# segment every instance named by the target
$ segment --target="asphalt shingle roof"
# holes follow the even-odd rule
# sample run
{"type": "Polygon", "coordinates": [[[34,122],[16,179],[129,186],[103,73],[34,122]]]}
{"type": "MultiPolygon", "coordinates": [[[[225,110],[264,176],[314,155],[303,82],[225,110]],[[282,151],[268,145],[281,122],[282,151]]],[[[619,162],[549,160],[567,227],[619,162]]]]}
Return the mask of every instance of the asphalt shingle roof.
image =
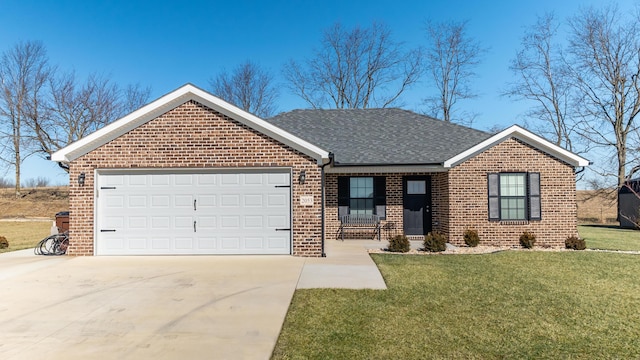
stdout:
{"type": "Polygon", "coordinates": [[[405,110],[386,108],[384,109],[343,109],[321,110],[293,110],[265,120],[327,151],[334,153],[334,159],[337,164],[348,165],[369,165],[378,164],[382,165],[401,164],[439,164],[489,138],[493,134],[446,122],[405,110]]]}

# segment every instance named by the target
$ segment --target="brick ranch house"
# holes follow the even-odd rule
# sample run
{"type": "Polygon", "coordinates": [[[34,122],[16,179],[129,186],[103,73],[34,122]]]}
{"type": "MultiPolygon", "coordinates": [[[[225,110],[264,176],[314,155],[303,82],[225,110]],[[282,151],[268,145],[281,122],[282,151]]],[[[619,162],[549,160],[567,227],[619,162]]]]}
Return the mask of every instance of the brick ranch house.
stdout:
{"type": "Polygon", "coordinates": [[[324,256],[324,242],[336,240],[340,214],[374,214],[414,237],[436,230],[446,235],[452,244],[463,244],[463,232],[470,227],[477,230],[483,244],[517,246],[520,234],[527,229],[536,234],[540,246],[563,246],[566,236],[577,235],[575,187],[575,170],[590,162],[516,125],[495,135],[398,109],[328,110],[295,110],[264,121],[194,86],[187,84],[53,154],[51,160],[67,164],[70,169],[70,255],[260,254],[292,254],[296,256],[324,256]]]}

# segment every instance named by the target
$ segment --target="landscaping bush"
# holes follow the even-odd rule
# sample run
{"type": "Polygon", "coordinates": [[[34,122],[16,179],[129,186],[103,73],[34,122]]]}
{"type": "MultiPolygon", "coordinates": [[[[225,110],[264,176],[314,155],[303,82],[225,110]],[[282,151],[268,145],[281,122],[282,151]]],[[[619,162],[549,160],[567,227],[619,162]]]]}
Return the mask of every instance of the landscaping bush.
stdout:
{"type": "Polygon", "coordinates": [[[427,234],[425,237],[423,245],[423,250],[431,252],[441,252],[446,250],[446,244],[447,240],[445,236],[435,231],[427,234]]]}
{"type": "Polygon", "coordinates": [[[532,232],[526,231],[520,236],[520,244],[525,248],[529,249],[533,248],[534,245],[536,240],[536,237],[532,232]]]}
{"type": "Polygon", "coordinates": [[[9,245],[8,241],[4,236],[0,236],[0,249],[4,249],[9,247],[9,245]]]}
{"type": "Polygon", "coordinates": [[[586,249],[586,244],[584,239],[581,239],[575,236],[569,236],[565,241],[565,247],[568,249],[578,250],[582,250],[586,249]]]}
{"type": "Polygon", "coordinates": [[[388,251],[393,252],[400,252],[405,253],[409,251],[410,249],[410,243],[408,239],[405,235],[398,235],[394,236],[388,238],[389,242],[388,251]]]}
{"type": "Polygon", "coordinates": [[[478,246],[480,239],[477,230],[470,229],[466,229],[464,233],[464,240],[467,245],[471,247],[475,247],[478,246]]]}

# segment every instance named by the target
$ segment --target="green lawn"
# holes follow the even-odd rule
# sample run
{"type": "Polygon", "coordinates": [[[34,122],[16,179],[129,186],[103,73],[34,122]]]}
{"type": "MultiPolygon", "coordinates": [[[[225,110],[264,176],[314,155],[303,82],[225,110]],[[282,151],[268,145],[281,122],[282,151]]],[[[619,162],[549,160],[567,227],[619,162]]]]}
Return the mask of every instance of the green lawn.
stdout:
{"type": "Polygon", "coordinates": [[[0,221],[0,236],[4,236],[9,241],[9,247],[5,249],[0,249],[0,253],[25,249],[29,248],[33,248],[37,245],[39,241],[49,235],[52,223],[51,221],[0,221]]]}
{"type": "Polygon", "coordinates": [[[405,256],[381,254],[373,255],[389,287],[388,291],[319,289],[296,291],[273,355],[274,359],[446,359],[561,358],[640,358],[640,255],[587,252],[537,252],[509,251],[495,254],[479,255],[405,256]]]}
{"type": "Polygon", "coordinates": [[[640,231],[628,229],[621,229],[616,225],[608,225],[591,224],[587,225],[579,225],[578,230],[581,238],[585,238],[586,242],[587,248],[592,249],[623,250],[628,251],[640,251],[640,231]]]}

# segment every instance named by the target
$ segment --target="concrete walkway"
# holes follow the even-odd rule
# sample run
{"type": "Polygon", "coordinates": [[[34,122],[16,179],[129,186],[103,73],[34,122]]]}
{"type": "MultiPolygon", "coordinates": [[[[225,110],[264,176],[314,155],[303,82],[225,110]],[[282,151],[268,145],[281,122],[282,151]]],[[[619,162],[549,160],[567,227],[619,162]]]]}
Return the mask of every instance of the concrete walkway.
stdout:
{"type": "Polygon", "coordinates": [[[270,359],[295,289],[323,288],[370,289],[386,289],[386,284],[367,251],[367,247],[383,247],[383,242],[362,240],[342,241],[328,240],[326,244],[327,258],[304,258],[289,256],[188,256],[50,257],[34,255],[32,249],[0,254],[0,359],[211,359],[270,359]]]}
{"type": "Polygon", "coordinates": [[[387,289],[386,284],[377,267],[367,252],[367,248],[380,248],[386,246],[386,242],[380,242],[376,240],[349,240],[343,241],[327,239],[325,243],[326,258],[310,258],[306,259],[297,287],[299,289],[322,288],[365,289],[387,289]]]}

